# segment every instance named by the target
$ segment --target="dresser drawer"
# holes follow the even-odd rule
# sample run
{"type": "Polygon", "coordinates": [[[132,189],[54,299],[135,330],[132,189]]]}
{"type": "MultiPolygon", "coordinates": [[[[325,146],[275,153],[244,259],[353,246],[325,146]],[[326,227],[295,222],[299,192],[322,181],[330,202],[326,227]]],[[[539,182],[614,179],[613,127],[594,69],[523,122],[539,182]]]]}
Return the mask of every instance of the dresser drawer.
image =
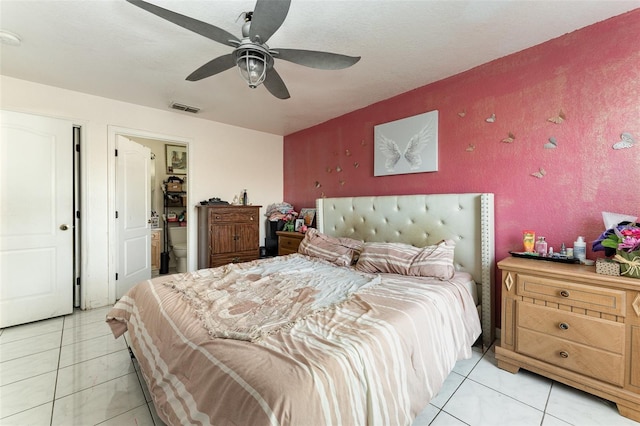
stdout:
{"type": "Polygon", "coordinates": [[[211,223],[253,223],[257,221],[258,211],[256,208],[255,211],[252,209],[248,211],[244,209],[229,209],[221,211],[214,211],[216,210],[210,212],[211,218],[211,223]]]}
{"type": "Polygon", "coordinates": [[[278,236],[278,255],[282,256],[283,255],[293,254],[298,252],[298,248],[301,242],[306,235],[298,232],[278,231],[276,233],[278,236]]]}
{"type": "Polygon", "coordinates": [[[535,358],[555,366],[622,387],[624,383],[624,356],[593,348],[556,337],[550,336],[517,326],[517,335],[516,352],[535,358]]]}
{"type": "Polygon", "coordinates": [[[302,239],[297,238],[293,238],[284,236],[279,236],[278,244],[278,254],[281,255],[296,253],[298,252],[298,247],[302,239]]]}
{"type": "Polygon", "coordinates": [[[537,331],[541,333],[615,353],[623,355],[625,346],[625,324],[616,322],[532,304],[520,302],[516,306],[517,323],[518,327],[537,331]]]}
{"type": "Polygon", "coordinates": [[[517,294],[522,296],[595,311],[605,313],[624,316],[625,308],[625,292],[613,289],[587,285],[523,274],[518,274],[517,279],[517,294]]]}
{"type": "Polygon", "coordinates": [[[247,262],[255,260],[259,258],[259,251],[249,251],[243,252],[211,255],[209,263],[210,261],[211,268],[220,266],[225,265],[231,263],[238,263],[247,262]]]}

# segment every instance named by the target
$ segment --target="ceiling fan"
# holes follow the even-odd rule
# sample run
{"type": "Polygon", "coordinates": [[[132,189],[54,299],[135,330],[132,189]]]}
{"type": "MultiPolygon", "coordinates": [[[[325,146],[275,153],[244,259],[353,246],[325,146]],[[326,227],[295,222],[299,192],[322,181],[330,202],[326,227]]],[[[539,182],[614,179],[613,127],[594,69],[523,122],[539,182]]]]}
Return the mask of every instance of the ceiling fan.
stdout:
{"type": "Polygon", "coordinates": [[[131,4],[189,30],[222,44],[235,47],[231,53],[211,60],[197,69],[186,78],[189,81],[196,81],[209,77],[237,66],[242,76],[252,89],[263,83],[271,94],[280,99],[288,99],[290,95],[282,79],[274,67],[274,59],[280,59],[316,69],[333,70],[346,68],[358,62],[361,58],[326,52],[295,49],[272,49],[266,43],[284,22],[290,7],[291,0],[257,0],[254,11],[243,13],[245,20],[242,29],[242,40],[218,27],[163,8],[141,0],[126,0],[131,4]]]}

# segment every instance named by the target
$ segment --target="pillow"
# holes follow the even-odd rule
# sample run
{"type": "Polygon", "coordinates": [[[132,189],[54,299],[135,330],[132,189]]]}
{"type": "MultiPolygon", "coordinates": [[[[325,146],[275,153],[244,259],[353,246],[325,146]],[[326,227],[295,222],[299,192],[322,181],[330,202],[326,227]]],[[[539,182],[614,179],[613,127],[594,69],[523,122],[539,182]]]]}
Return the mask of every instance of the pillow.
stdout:
{"type": "Polygon", "coordinates": [[[314,228],[308,228],[306,233],[298,248],[298,252],[309,256],[316,257],[332,262],[340,266],[348,266],[352,265],[364,243],[361,241],[345,237],[338,238],[326,235],[321,233],[314,228]]]}
{"type": "Polygon", "coordinates": [[[455,272],[453,262],[455,242],[451,240],[444,240],[435,245],[418,248],[404,243],[366,243],[360,255],[356,266],[357,270],[368,273],[391,273],[412,276],[434,277],[443,280],[452,278],[455,272]]]}

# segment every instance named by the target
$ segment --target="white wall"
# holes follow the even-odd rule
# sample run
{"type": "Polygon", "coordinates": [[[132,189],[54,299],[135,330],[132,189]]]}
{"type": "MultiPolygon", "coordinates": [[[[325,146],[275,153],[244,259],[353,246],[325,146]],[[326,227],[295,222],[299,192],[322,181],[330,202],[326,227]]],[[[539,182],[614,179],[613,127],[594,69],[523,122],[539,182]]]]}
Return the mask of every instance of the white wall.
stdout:
{"type": "MultiPolygon", "coordinates": [[[[263,206],[262,215],[268,204],[283,201],[283,137],[205,120],[169,110],[165,111],[16,79],[0,75],[0,108],[21,112],[68,119],[83,127],[82,180],[84,230],[82,275],[83,308],[95,308],[112,303],[109,288],[116,271],[110,271],[108,231],[110,227],[109,208],[113,203],[109,188],[113,173],[109,166],[112,162],[109,155],[108,126],[114,126],[189,140],[189,182],[188,217],[196,218],[195,206],[200,201],[216,196],[231,201],[242,189],[247,188],[251,204],[263,206]]],[[[190,271],[196,268],[197,226],[189,226],[190,271]]],[[[260,244],[264,243],[265,230],[262,226],[260,244]]]]}

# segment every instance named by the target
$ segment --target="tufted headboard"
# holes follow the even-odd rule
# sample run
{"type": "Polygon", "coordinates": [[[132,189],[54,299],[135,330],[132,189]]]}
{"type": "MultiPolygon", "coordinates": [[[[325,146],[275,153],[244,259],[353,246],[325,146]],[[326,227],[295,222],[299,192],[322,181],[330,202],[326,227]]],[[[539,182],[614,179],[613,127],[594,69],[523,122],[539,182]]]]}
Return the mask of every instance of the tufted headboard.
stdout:
{"type": "Polygon", "coordinates": [[[483,345],[489,346],[494,338],[493,288],[495,264],[494,225],[494,196],[489,193],[468,193],[464,194],[442,194],[325,198],[316,200],[318,231],[333,236],[343,236],[370,242],[401,242],[420,247],[434,244],[444,239],[452,239],[456,244],[454,259],[456,269],[470,273],[480,287],[483,336],[483,345]]]}

